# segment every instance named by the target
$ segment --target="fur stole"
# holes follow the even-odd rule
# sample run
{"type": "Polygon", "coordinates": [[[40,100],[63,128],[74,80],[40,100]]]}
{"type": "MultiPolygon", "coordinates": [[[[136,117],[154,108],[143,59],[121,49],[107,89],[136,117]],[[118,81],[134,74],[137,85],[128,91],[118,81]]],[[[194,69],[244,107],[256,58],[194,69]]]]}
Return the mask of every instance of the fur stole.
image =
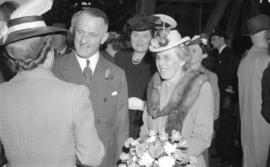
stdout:
{"type": "Polygon", "coordinates": [[[197,98],[199,94],[201,87],[204,82],[208,80],[207,76],[201,72],[197,71],[191,71],[186,74],[177,84],[169,101],[167,105],[161,110],[159,106],[160,100],[160,95],[159,91],[160,87],[162,81],[159,74],[157,73],[154,74],[149,84],[147,92],[148,108],[147,113],[154,119],[163,116],[168,115],[168,118],[166,127],[166,131],[169,132],[173,129],[175,129],[181,132],[182,128],[183,122],[189,110],[197,98]]]}

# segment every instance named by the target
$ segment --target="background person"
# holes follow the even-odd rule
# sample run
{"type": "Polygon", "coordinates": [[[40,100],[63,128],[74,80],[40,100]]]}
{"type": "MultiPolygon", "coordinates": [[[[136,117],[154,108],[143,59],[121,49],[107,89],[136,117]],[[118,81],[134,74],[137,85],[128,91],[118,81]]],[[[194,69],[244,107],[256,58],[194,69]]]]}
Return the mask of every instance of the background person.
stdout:
{"type": "Polygon", "coordinates": [[[156,18],[152,16],[147,16],[145,17],[134,17],[128,20],[128,27],[131,31],[130,36],[130,40],[133,51],[129,52],[129,51],[120,52],[115,55],[115,63],[125,71],[127,79],[128,86],[129,106],[129,119],[130,123],[129,136],[135,138],[135,139],[139,137],[140,126],[142,125],[142,113],[146,99],[146,91],[149,81],[156,69],[155,67],[154,58],[148,50],[154,31],[154,27],[156,18]]]}
{"type": "MultiPolygon", "coordinates": [[[[192,39],[188,44],[189,51],[191,55],[192,59],[191,60],[191,65],[190,70],[196,70],[201,72],[207,76],[211,85],[213,90],[214,100],[214,120],[217,120],[219,116],[220,95],[219,92],[218,83],[218,79],[215,73],[212,72],[208,70],[202,65],[202,61],[206,58],[207,58],[209,51],[208,41],[208,37],[203,35],[195,35],[192,39]]],[[[209,156],[208,151],[207,149],[204,153],[204,157],[207,165],[205,166],[209,166],[209,156]]]]}
{"type": "Polygon", "coordinates": [[[243,150],[243,167],[265,167],[267,162],[267,158],[268,150],[270,143],[270,125],[266,121],[261,114],[262,106],[262,83],[263,73],[270,61],[270,57],[268,53],[268,49],[267,34],[270,28],[270,20],[269,16],[261,14],[250,18],[247,22],[248,33],[252,41],[252,46],[247,53],[247,55],[242,59],[238,69],[239,97],[240,110],[241,126],[241,142],[243,150]]]}
{"type": "MultiPolygon", "coordinates": [[[[7,1],[0,4],[0,34],[4,31],[6,22],[10,19],[10,16],[15,9],[19,6],[17,3],[11,1],[7,1]]],[[[14,73],[13,75],[12,67],[10,70],[8,63],[9,63],[9,59],[4,55],[6,54],[3,48],[0,48],[0,83],[4,82],[8,80],[13,77],[14,73]]],[[[2,43],[2,38],[0,35],[0,43],[2,43]]]]}

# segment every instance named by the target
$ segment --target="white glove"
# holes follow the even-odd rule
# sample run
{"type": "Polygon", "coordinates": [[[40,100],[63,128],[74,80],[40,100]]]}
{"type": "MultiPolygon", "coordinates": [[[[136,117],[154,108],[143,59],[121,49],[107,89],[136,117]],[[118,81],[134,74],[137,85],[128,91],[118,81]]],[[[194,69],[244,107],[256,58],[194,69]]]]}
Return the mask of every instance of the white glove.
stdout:
{"type": "Polygon", "coordinates": [[[143,111],[145,106],[145,102],[142,100],[136,97],[132,97],[128,99],[128,108],[132,110],[139,110],[143,111]]]}

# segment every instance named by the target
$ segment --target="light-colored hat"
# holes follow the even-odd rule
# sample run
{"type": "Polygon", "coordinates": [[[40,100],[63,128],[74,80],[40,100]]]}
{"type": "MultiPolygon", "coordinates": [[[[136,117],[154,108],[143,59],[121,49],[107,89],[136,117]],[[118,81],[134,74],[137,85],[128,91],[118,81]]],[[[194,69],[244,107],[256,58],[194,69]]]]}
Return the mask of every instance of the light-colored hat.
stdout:
{"type": "Polygon", "coordinates": [[[150,48],[149,48],[151,52],[159,52],[170,49],[177,46],[185,43],[190,40],[190,37],[186,36],[187,37],[182,38],[181,34],[176,30],[172,30],[167,34],[165,34],[165,31],[159,31],[163,33],[161,34],[157,33],[151,41],[151,43],[150,48]]]}
{"type": "Polygon", "coordinates": [[[177,24],[177,22],[171,17],[167,15],[163,14],[156,14],[153,16],[159,17],[161,22],[166,23],[173,29],[176,28],[177,24]]]}
{"type": "Polygon", "coordinates": [[[54,33],[65,33],[66,31],[65,29],[54,27],[47,26],[41,15],[51,9],[52,5],[52,0],[30,0],[23,4],[12,13],[11,18],[6,24],[6,30],[2,32],[1,36],[3,36],[3,40],[1,45],[7,45],[14,42],[34,37],[46,35],[54,33]]]}

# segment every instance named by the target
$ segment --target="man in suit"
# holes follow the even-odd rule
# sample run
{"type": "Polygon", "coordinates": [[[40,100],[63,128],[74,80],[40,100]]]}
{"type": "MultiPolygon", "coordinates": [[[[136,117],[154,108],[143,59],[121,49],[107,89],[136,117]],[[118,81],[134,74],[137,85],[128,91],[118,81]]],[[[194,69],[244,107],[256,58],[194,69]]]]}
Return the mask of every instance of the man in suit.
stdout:
{"type": "Polygon", "coordinates": [[[215,71],[218,77],[218,83],[220,94],[220,113],[218,121],[215,125],[220,127],[215,127],[217,130],[217,136],[216,140],[217,144],[217,150],[220,156],[223,163],[228,164],[232,164],[234,159],[235,152],[234,145],[234,134],[236,127],[236,120],[234,116],[234,100],[236,100],[237,82],[235,82],[237,79],[236,74],[239,62],[239,60],[235,57],[233,53],[227,45],[226,42],[227,36],[223,30],[216,28],[211,35],[211,43],[214,49],[218,50],[218,53],[214,67],[214,71],[215,71]]]}
{"type": "Polygon", "coordinates": [[[7,166],[18,167],[26,166],[31,167],[41,166],[46,167],[60,167],[58,166],[72,167],[76,167],[76,158],[78,164],[96,166],[100,164],[104,155],[104,147],[98,136],[96,128],[92,105],[88,98],[89,92],[85,86],[80,86],[75,84],[63,82],[54,75],[51,70],[53,66],[54,57],[55,53],[50,44],[52,38],[47,34],[60,33],[66,32],[64,29],[53,27],[47,27],[41,16],[26,16],[12,19],[8,21],[8,32],[6,40],[4,40],[4,46],[8,54],[15,64],[18,70],[18,72],[14,78],[7,82],[0,85],[0,138],[3,145],[7,161],[7,166]],[[25,26],[25,23],[29,23],[31,28],[25,26]]]}
{"type": "Polygon", "coordinates": [[[54,73],[62,80],[74,83],[85,85],[91,90],[90,98],[93,103],[93,105],[96,121],[96,125],[99,137],[101,138],[105,148],[106,154],[101,165],[103,167],[108,167],[115,166],[121,152],[123,145],[129,134],[128,100],[126,77],[123,71],[118,67],[104,58],[99,51],[99,46],[106,41],[108,35],[107,31],[108,27],[108,19],[105,13],[99,9],[95,8],[87,8],[79,14],[77,23],[75,27],[75,32],[74,41],[75,51],[56,60],[54,66],[54,73]]]}

